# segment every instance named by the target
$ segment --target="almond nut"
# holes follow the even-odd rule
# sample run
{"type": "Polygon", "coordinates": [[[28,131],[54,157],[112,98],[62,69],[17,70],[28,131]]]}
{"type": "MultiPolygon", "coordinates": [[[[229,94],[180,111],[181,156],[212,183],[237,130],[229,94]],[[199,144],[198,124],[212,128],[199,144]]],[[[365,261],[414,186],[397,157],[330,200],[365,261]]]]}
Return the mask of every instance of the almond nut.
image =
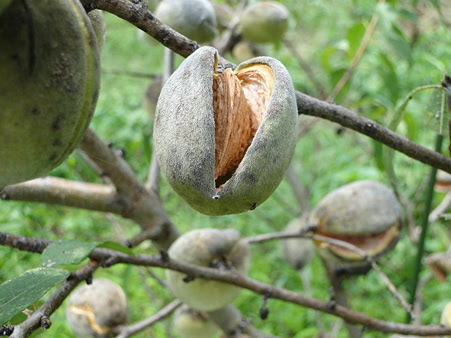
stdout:
{"type": "Polygon", "coordinates": [[[274,191],[280,183],[291,160],[297,139],[297,109],[294,91],[290,76],[284,66],[278,61],[269,57],[257,57],[241,64],[234,71],[227,69],[222,72],[217,71],[218,58],[216,49],[210,47],[202,47],[185,60],[168,80],[162,90],[157,104],[154,131],[155,147],[162,171],[170,185],[181,196],[196,210],[207,215],[221,215],[238,213],[253,209],[265,201],[274,191]]]}

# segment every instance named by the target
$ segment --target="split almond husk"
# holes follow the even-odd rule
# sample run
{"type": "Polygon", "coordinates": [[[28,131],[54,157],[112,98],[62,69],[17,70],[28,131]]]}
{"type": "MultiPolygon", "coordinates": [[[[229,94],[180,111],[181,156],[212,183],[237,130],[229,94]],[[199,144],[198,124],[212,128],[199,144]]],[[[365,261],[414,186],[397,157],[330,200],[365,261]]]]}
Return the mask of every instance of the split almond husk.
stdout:
{"type": "MultiPolygon", "coordinates": [[[[380,182],[366,180],[362,180],[345,185],[331,192],[319,202],[310,215],[309,222],[317,225],[316,234],[343,241],[352,244],[362,250],[368,255],[374,258],[379,257],[393,248],[398,241],[403,220],[402,209],[393,191],[380,182]]],[[[369,263],[357,252],[346,248],[324,242],[317,242],[320,254],[323,258],[330,259],[336,262],[344,264],[356,265],[369,263]]]]}
{"type": "Polygon", "coordinates": [[[268,57],[259,57],[246,61],[233,70],[218,71],[218,53],[213,47],[201,47],[183,62],[168,80],[162,90],[157,105],[154,132],[155,148],[162,171],[170,185],[181,196],[196,210],[207,215],[221,215],[238,213],[253,209],[265,201],[274,191],[281,181],[292,158],[297,138],[297,109],[293,85],[287,70],[278,60],[268,57]]]}

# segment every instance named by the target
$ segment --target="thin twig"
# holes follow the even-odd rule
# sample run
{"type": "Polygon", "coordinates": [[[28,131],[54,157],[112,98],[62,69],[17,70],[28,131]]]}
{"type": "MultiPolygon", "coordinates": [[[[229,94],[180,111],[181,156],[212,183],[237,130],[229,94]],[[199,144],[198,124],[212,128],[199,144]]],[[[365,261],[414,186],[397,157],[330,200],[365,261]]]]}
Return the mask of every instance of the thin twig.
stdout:
{"type": "Polygon", "coordinates": [[[290,164],[286,173],[286,177],[288,180],[298,203],[302,212],[307,212],[311,210],[310,204],[308,200],[308,192],[304,185],[301,182],[294,169],[293,164],[290,164]]]}
{"type": "Polygon", "coordinates": [[[154,315],[139,322],[135,323],[131,325],[123,326],[125,325],[119,326],[115,329],[115,333],[117,334],[116,338],[127,338],[151,326],[157,322],[162,320],[169,316],[172,312],[182,304],[180,300],[174,300],[159,311],[154,315]]]}
{"type": "MultiPolygon", "coordinates": [[[[370,41],[372,35],[376,27],[379,17],[376,12],[372,17],[368,26],[365,31],[364,35],[360,44],[351,62],[350,66],[343,75],[340,79],[331,93],[326,100],[326,101],[330,102],[334,100],[344,87],[351,77],[353,73],[361,59],[370,41]]],[[[385,0],[379,0],[377,6],[379,6],[385,2],[385,0]]]]}
{"type": "MultiPolygon", "coordinates": [[[[374,13],[366,29],[364,35],[356,52],[351,62],[351,64],[339,80],[331,93],[327,96],[325,88],[316,79],[316,77],[310,69],[309,65],[305,62],[294,46],[289,43],[286,43],[287,47],[291,50],[308,76],[315,85],[319,93],[319,98],[332,103],[350,79],[368,46],[377,24],[378,18],[378,14],[374,13]]],[[[300,137],[309,131],[320,119],[315,118],[310,121],[304,126],[300,130],[298,137],[300,137]]],[[[378,6],[386,1],[384,0],[379,0],[378,6]]]]}
{"type": "Polygon", "coordinates": [[[378,274],[390,291],[398,300],[406,311],[410,314],[412,314],[412,307],[397,290],[386,275],[382,271],[373,258],[360,248],[350,243],[340,240],[310,233],[311,229],[307,227],[301,232],[283,232],[246,237],[246,240],[250,243],[255,243],[277,239],[296,238],[294,237],[311,239],[313,240],[327,243],[344,248],[345,248],[358,254],[370,263],[372,267],[378,274]]]}
{"type": "Polygon", "coordinates": [[[439,205],[430,213],[428,221],[431,223],[438,221],[443,213],[445,213],[451,206],[451,192],[448,192],[443,199],[439,205]]]}
{"type": "Polygon", "coordinates": [[[102,73],[116,75],[132,77],[136,78],[153,79],[159,76],[158,74],[154,74],[131,71],[119,70],[103,69],[102,67],[102,73]]]}
{"type": "Polygon", "coordinates": [[[421,325],[422,324],[421,317],[422,311],[423,297],[422,292],[425,285],[433,278],[433,274],[428,274],[428,275],[419,280],[418,286],[416,292],[415,301],[413,307],[413,313],[415,314],[415,318],[413,323],[417,325],[421,325]]]}
{"type": "MultiPolygon", "coordinates": [[[[324,266],[330,283],[332,287],[333,293],[332,298],[333,296],[333,302],[346,308],[349,308],[347,292],[344,290],[341,279],[339,279],[335,273],[333,266],[327,261],[323,259],[322,261],[324,266]]],[[[349,338],[361,338],[361,330],[355,325],[346,321],[345,326],[348,332],[349,338]]]]}
{"type": "Polygon", "coordinates": [[[247,0],[241,0],[235,8],[233,18],[229,26],[223,33],[220,40],[217,44],[217,48],[218,52],[222,55],[230,48],[233,41],[234,35],[235,37],[237,27],[238,27],[240,15],[247,4],[247,0]]]}
{"type": "Polygon", "coordinates": [[[351,129],[368,136],[375,140],[384,144],[414,159],[447,172],[451,174],[451,158],[445,156],[435,151],[429,149],[409,140],[382,126],[374,121],[359,115],[341,106],[324,102],[299,92],[296,92],[297,105],[299,114],[303,114],[307,115],[320,117],[337,123],[347,128],[351,129]]]}
{"type": "MultiPolygon", "coordinates": [[[[311,286],[310,279],[306,274],[306,273],[305,269],[303,269],[298,271],[298,274],[301,280],[306,296],[311,297],[313,297],[313,292],[311,286]]],[[[318,329],[318,336],[323,338],[326,334],[326,330],[323,321],[322,321],[320,312],[319,312],[315,310],[314,312],[315,320],[316,325],[318,329]]]]}
{"type": "Polygon", "coordinates": [[[318,93],[318,97],[322,99],[327,99],[327,90],[317,78],[309,63],[310,62],[305,61],[302,55],[298,51],[296,47],[292,41],[285,38],[284,43],[288,50],[294,55],[300,66],[308,77],[315,87],[318,93]]]}
{"type": "MultiPolygon", "coordinates": [[[[155,147],[153,147],[152,150],[151,162],[150,164],[148,177],[147,181],[145,185],[147,189],[152,189],[159,197],[160,193],[160,168],[156,154],[155,147]]],[[[174,70],[174,53],[170,49],[164,48],[164,68],[162,80],[162,84],[163,86],[172,74],[174,70]]]]}

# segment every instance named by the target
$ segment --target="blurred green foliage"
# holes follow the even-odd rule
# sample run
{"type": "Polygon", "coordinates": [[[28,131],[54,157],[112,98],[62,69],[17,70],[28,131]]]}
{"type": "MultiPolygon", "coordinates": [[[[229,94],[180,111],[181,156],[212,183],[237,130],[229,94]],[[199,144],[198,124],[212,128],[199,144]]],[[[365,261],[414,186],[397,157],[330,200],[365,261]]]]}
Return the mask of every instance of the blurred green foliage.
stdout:
{"type": "MultiPolygon", "coordinates": [[[[293,42],[319,82],[329,93],[349,66],[373,14],[380,15],[377,27],[363,56],[351,79],[336,99],[337,103],[387,126],[395,108],[412,88],[429,84],[439,84],[445,73],[450,72],[451,48],[450,20],[451,7],[441,1],[390,1],[379,6],[375,0],[306,1],[282,0],[291,12],[290,29],[286,38],[293,42]]],[[[128,72],[156,75],[162,73],[163,47],[157,43],[149,44],[139,36],[137,28],[107,13],[107,35],[102,57],[102,85],[96,112],[91,127],[106,141],[111,141],[114,148],[125,150],[125,158],[142,181],[146,179],[151,152],[152,121],[144,109],[144,93],[151,78],[131,76],[128,72]]],[[[292,163],[300,180],[309,192],[309,201],[313,206],[328,192],[354,180],[371,179],[388,183],[385,173],[377,165],[378,149],[370,139],[326,121],[320,121],[300,140],[292,163]]],[[[43,204],[3,201],[0,205],[0,224],[2,232],[52,239],[73,239],[87,241],[116,241],[138,234],[139,226],[118,216],[43,204]]],[[[254,211],[238,215],[215,217],[204,216],[194,211],[170,189],[163,179],[161,190],[162,199],[173,221],[182,233],[193,229],[209,227],[236,228],[245,236],[281,231],[291,219],[302,214],[288,182],[284,180],[271,198],[254,211]]],[[[264,321],[257,316],[263,298],[245,289],[233,303],[260,329],[284,337],[314,337],[317,332],[313,311],[276,300],[269,299],[269,318],[264,321]]],[[[118,265],[95,272],[95,277],[108,277],[123,287],[129,298],[132,322],[148,317],[172,300],[172,295],[153,278],[145,268],[118,265]]],[[[385,320],[402,322],[406,314],[373,270],[366,275],[345,282],[352,309],[385,320]]],[[[253,245],[250,277],[305,294],[298,274],[284,261],[277,241],[253,245]]],[[[437,130],[430,122],[437,97],[420,93],[409,104],[396,132],[430,148],[437,130]]],[[[421,194],[428,167],[398,154],[394,159],[394,166],[400,182],[397,190],[415,205],[414,216],[418,219],[422,211],[421,194]]],[[[395,250],[381,260],[381,267],[401,293],[406,297],[416,248],[404,233],[395,250]]],[[[0,246],[0,283],[31,269],[40,266],[40,255],[0,246]]],[[[432,280],[425,286],[422,320],[426,324],[438,324],[441,310],[451,295],[451,284],[432,280]]],[[[266,54],[276,57],[285,64],[292,76],[296,89],[316,97],[319,93],[295,57],[283,44],[264,46],[266,54]]],[[[78,180],[100,181],[76,151],[64,164],[53,171],[52,175],[78,180]]],[[[445,251],[450,244],[450,223],[438,222],[431,224],[426,244],[427,253],[445,251]]],[[[324,300],[329,299],[329,285],[320,260],[317,256],[307,270],[311,277],[314,296],[324,300]]],[[[71,337],[62,306],[52,317],[53,327],[44,334],[48,337],[71,337]]],[[[136,337],[166,337],[173,334],[169,320],[158,323],[136,337]]],[[[147,242],[135,249],[135,253],[156,254],[155,249],[147,242]]],[[[328,315],[320,315],[329,329],[338,319],[328,315]]],[[[385,334],[367,331],[364,337],[385,337],[385,334]]],[[[163,278],[163,270],[151,269],[153,274],[163,278]]],[[[443,195],[437,193],[434,205],[438,204],[443,195]]],[[[346,331],[342,328],[338,337],[347,337],[346,331]]],[[[177,55],[176,64],[183,60],[177,55]]],[[[425,267],[422,277],[429,273],[425,267]]],[[[34,336],[44,335],[39,330],[34,336]]],[[[308,118],[301,116],[301,123],[308,118]]]]}

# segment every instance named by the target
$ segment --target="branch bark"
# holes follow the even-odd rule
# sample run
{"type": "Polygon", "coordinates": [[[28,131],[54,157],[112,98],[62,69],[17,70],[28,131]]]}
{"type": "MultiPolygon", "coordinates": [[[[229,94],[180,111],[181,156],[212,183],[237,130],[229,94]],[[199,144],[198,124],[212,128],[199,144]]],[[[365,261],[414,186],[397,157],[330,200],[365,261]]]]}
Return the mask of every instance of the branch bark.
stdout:
{"type": "MultiPolygon", "coordinates": [[[[106,249],[95,249],[90,256],[92,268],[97,268],[98,264],[103,267],[107,267],[117,264],[127,264],[156,267],[182,272],[194,278],[204,278],[229,283],[249,290],[267,297],[280,300],[301,306],[310,308],[339,317],[350,323],[363,326],[367,329],[375,330],[387,333],[413,334],[421,336],[436,335],[451,335],[451,327],[431,325],[414,325],[390,322],[369,317],[361,313],[355,312],[339,305],[309,297],[304,296],[295,292],[257,281],[241,275],[235,271],[202,267],[166,258],[162,256],[137,255],[132,257],[122,253],[106,249]]],[[[34,321],[40,319],[39,314],[48,316],[60,306],[62,301],[72,290],[78,282],[89,277],[92,272],[82,270],[84,274],[76,275],[76,283],[69,279],[61,285],[57,292],[48,299],[40,309],[44,306],[44,310],[40,312],[36,311],[39,315],[34,316],[34,321]],[[65,297],[60,301],[60,297],[65,297]]],[[[13,243],[19,243],[17,248],[24,250],[31,248],[42,251],[51,241],[24,237],[0,233],[0,245],[7,245],[16,247],[13,243]],[[2,240],[11,236],[15,237],[15,241],[2,242],[2,240]]],[[[31,316],[26,320],[28,324],[22,323],[18,326],[28,327],[31,316]]],[[[33,325],[34,329],[38,328],[37,323],[33,325]]],[[[17,335],[13,337],[23,337],[17,335]]]]}
{"type": "Polygon", "coordinates": [[[338,105],[327,103],[296,91],[297,106],[299,114],[303,114],[323,118],[331,121],[370,137],[375,140],[388,146],[416,160],[451,173],[451,158],[445,156],[420,145],[405,138],[369,119],[354,113],[347,109],[338,105]]]}

